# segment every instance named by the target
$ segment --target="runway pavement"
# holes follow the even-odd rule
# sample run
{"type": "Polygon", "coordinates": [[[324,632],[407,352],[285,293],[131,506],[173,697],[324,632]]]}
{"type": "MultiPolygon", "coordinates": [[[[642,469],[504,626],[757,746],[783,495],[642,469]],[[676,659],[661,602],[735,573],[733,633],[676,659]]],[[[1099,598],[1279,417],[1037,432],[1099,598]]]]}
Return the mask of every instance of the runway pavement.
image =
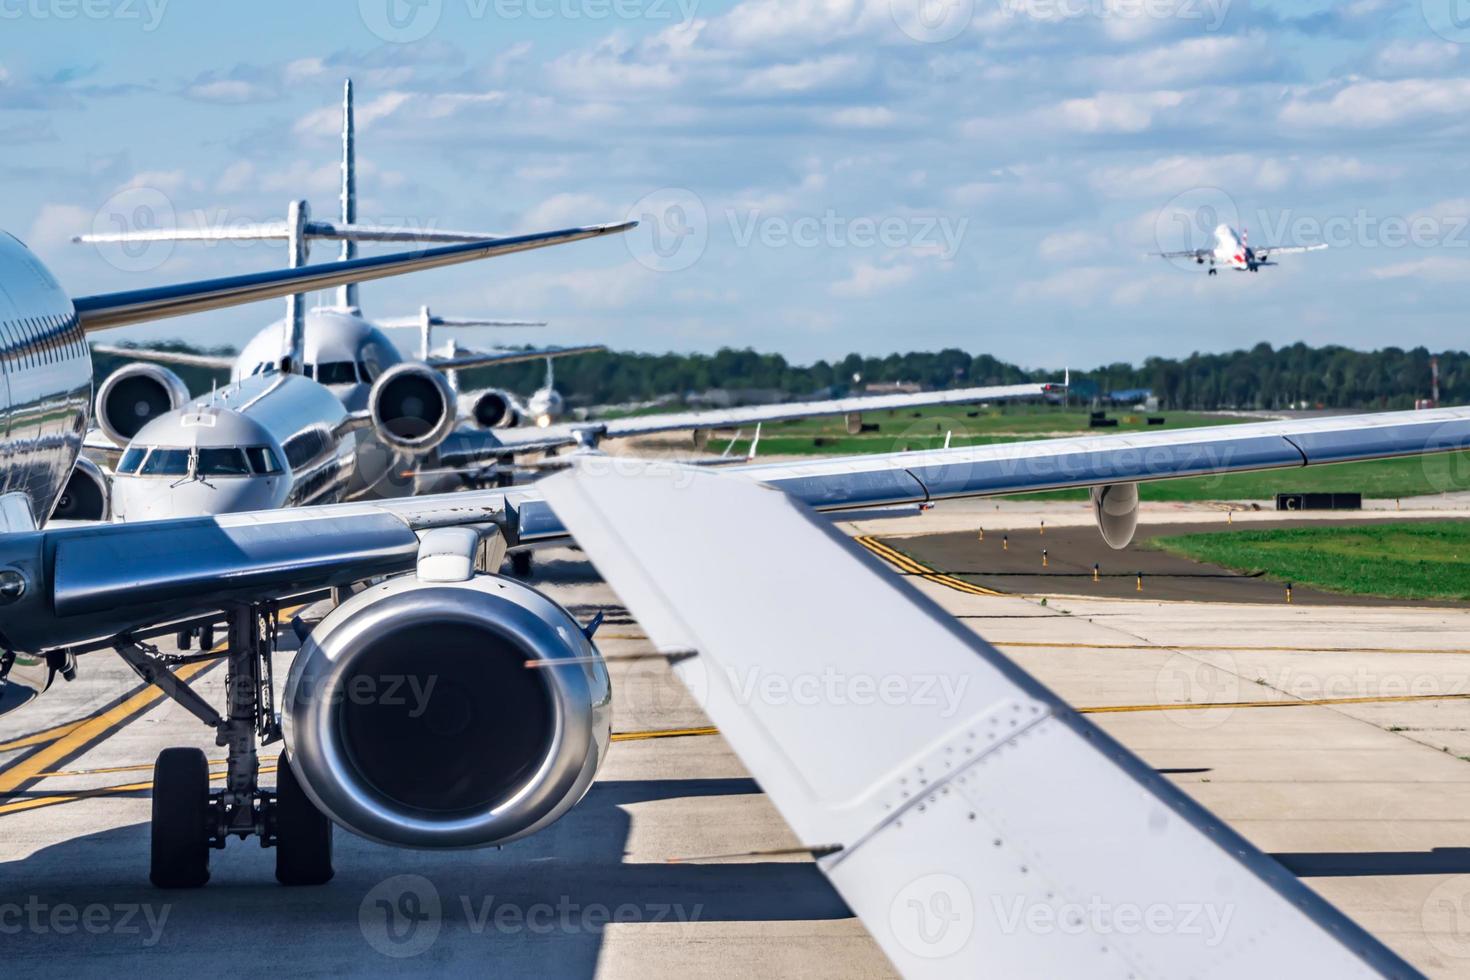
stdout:
{"type": "MultiPolygon", "coordinates": [[[[808,859],[789,855],[723,860],[710,856],[783,850],[798,843],[693,701],[658,659],[617,660],[649,649],[642,633],[577,552],[547,552],[538,584],[581,616],[609,613],[597,640],[613,661],[616,743],[598,784],[574,813],[544,833],[494,852],[400,852],[337,832],[337,877],[322,888],[284,889],[274,884],[272,852],[238,841],[213,856],[211,884],[194,892],[158,892],[146,884],[148,789],[152,759],[165,745],[196,744],[219,760],[209,732],[179,708],[146,697],[120,662],[106,654],[85,660],[78,680],[0,724],[0,919],[7,975],[96,975],[143,970],[162,977],[241,967],[282,975],[472,970],[506,977],[890,976],[888,963],[808,859]]],[[[986,637],[1423,970],[1435,976],[1470,976],[1470,612],[1458,609],[1331,605],[1239,604],[1098,598],[1033,599],[987,594],[963,578],[917,574],[897,563],[890,566],[986,637]]],[[[203,670],[195,687],[218,697],[223,670],[203,670]]],[[[751,615],[732,597],[731,615],[751,615]]]]}

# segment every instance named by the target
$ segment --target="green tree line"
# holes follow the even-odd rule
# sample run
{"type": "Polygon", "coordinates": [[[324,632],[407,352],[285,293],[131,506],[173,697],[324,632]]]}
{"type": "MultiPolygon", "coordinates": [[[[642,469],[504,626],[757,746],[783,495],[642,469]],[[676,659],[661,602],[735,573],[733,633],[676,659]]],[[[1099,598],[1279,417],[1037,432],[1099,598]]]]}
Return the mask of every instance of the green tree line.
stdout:
{"type": "MultiPolygon", "coordinates": [[[[1169,409],[1277,409],[1302,404],[1334,408],[1407,408],[1430,395],[1430,352],[1422,347],[1408,350],[1393,347],[1367,352],[1336,346],[1314,347],[1301,343],[1277,349],[1263,342],[1250,349],[1223,353],[1196,353],[1184,358],[1149,358],[1140,365],[1116,363],[1071,373],[1074,382],[1092,382],[1100,392],[1147,388],[1169,409]]],[[[1023,368],[988,355],[949,349],[871,357],[853,354],[837,360],[795,366],[780,355],[724,348],[713,354],[612,352],[561,359],[556,366],[557,386],[579,404],[595,405],[647,400],[670,394],[680,396],[712,389],[779,389],[796,396],[850,390],[855,376],[863,382],[914,382],[932,388],[1060,380],[1059,372],[1023,368]]],[[[467,390],[493,385],[525,394],[542,384],[545,364],[534,362],[461,373],[461,385],[467,390]]],[[[1460,350],[1438,353],[1442,404],[1470,404],[1470,355],[1460,350]]],[[[227,375],[203,369],[174,368],[194,392],[202,392],[227,375]]],[[[122,358],[94,353],[94,368],[98,380],[126,361],[122,358]]],[[[156,346],[196,353],[201,349],[175,342],[156,346]]],[[[230,353],[229,348],[214,348],[206,353],[230,353]]]]}

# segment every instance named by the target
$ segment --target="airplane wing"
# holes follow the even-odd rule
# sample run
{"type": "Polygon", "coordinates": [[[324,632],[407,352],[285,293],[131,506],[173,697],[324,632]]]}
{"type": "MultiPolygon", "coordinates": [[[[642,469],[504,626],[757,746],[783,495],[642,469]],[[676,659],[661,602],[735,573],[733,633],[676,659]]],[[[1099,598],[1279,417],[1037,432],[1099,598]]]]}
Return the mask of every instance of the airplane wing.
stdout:
{"type": "Polygon", "coordinates": [[[133,359],[228,371],[233,368],[235,361],[234,356],[218,355],[208,355],[130,346],[90,343],[90,348],[93,353],[99,353],[133,359]]]}
{"type": "Polygon", "coordinates": [[[1329,247],[1325,242],[1307,246],[1289,246],[1272,248],[1268,247],[1259,249],[1257,254],[1263,263],[1270,256],[1290,254],[1298,254],[1323,250],[1329,247]]]}
{"type": "Polygon", "coordinates": [[[486,351],[462,351],[451,357],[432,357],[424,358],[427,365],[438,370],[465,369],[516,363],[606,351],[606,345],[594,344],[568,347],[554,347],[524,350],[486,351]]]}
{"type": "Polygon", "coordinates": [[[821,401],[794,402],[692,412],[655,414],[584,423],[565,423],[543,427],[489,431],[469,429],[454,433],[440,448],[440,456],[449,467],[464,466],[481,460],[572,446],[593,446],[605,438],[623,438],[690,429],[732,428],[801,418],[944,405],[960,405],[1034,397],[1065,388],[1064,384],[1023,384],[888,395],[862,396],[821,401]]]}
{"type": "MultiPolygon", "coordinates": [[[[534,486],[155,522],[58,529],[0,535],[0,643],[28,654],[210,611],[227,602],[276,598],[413,568],[418,531],[459,524],[499,530],[513,547],[566,538],[568,530],[534,486]]],[[[1181,429],[1170,431],[726,467],[719,473],[776,489],[816,510],[834,512],[945,499],[1470,450],[1470,407],[1181,429]]],[[[623,457],[591,457],[588,461],[615,471],[631,462],[623,457]]]]}
{"type": "Polygon", "coordinates": [[[1198,259],[1207,258],[1214,253],[1209,249],[1188,250],[1157,252],[1146,253],[1146,257],[1162,257],[1168,259],[1198,259]]]}
{"type": "Polygon", "coordinates": [[[256,273],[79,298],[73,301],[81,323],[88,332],[285,296],[344,284],[355,283],[623,232],[637,225],[635,221],[583,227],[303,267],[256,273]]]}
{"type": "Polygon", "coordinates": [[[834,885],[904,977],[1085,976],[1415,975],[1401,959],[991,646],[793,499],[727,475],[653,463],[638,471],[581,470],[548,478],[540,489],[691,691],[834,885]],[[823,691],[818,697],[751,696],[751,691],[823,691]],[[730,615],[736,597],[750,615],[730,615]],[[1144,929],[1166,915],[1173,925],[1144,929]]]}

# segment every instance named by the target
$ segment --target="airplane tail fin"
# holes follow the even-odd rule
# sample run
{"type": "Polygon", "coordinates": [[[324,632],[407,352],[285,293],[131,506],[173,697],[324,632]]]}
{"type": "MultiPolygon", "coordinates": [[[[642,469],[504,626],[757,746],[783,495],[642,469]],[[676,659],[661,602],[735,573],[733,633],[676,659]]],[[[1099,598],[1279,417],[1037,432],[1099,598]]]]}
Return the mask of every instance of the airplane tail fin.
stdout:
{"type": "MultiPolygon", "coordinates": [[[[347,78],[344,84],[342,146],[340,216],[342,225],[350,227],[356,223],[357,200],[356,194],[355,143],[355,123],[352,80],[347,78]]],[[[354,283],[339,287],[339,305],[345,308],[355,308],[359,306],[358,285],[354,283]]],[[[356,258],[358,253],[356,241],[346,237],[341,244],[339,259],[345,261],[356,258]]]]}
{"type": "Polygon", "coordinates": [[[378,319],[373,322],[381,329],[417,329],[420,333],[420,358],[427,358],[432,347],[432,332],[436,327],[466,328],[527,328],[548,326],[546,321],[505,320],[501,319],[444,317],[433,314],[428,306],[422,306],[417,316],[378,319]]]}

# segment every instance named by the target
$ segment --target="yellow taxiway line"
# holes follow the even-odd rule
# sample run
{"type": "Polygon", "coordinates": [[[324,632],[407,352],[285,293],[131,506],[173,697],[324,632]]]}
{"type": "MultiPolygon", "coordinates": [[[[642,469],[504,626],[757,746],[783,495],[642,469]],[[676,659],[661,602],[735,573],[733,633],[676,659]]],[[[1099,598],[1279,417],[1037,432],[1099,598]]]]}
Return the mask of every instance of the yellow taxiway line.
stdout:
{"type": "Polygon", "coordinates": [[[970,583],[944,573],[939,572],[880,542],[871,536],[864,535],[853,538],[856,542],[874,554],[890,563],[906,574],[911,574],[955,590],[975,595],[994,596],[1011,595],[970,583]]]}

